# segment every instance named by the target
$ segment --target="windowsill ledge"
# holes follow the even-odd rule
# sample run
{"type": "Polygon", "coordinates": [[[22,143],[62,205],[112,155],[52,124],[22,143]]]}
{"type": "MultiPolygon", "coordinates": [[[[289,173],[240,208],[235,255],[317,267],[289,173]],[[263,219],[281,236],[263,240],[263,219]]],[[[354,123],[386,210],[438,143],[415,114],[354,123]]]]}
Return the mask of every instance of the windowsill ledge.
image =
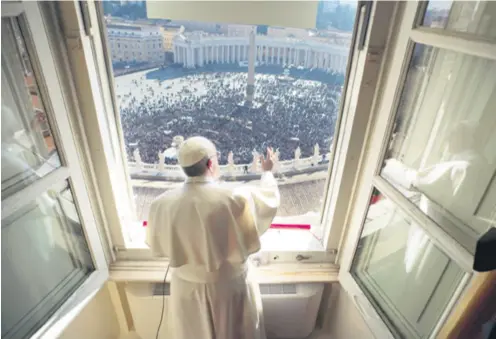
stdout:
{"type": "MultiPolygon", "coordinates": [[[[324,229],[318,225],[319,217],[318,213],[309,213],[304,215],[291,217],[276,217],[273,223],[280,224],[311,224],[310,230],[304,229],[268,229],[261,237],[261,252],[325,252],[322,239],[324,233],[324,229]]],[[[126,249],[137,250],[147,250],[149,246],[145,245],[146,227],[142,227],[139,223],[132,225],[130,235],[130,239],[126,244],[126,249]]]]}
{"type": "MultiPolygon", "coordinates": [[[[275,264],[276,263],[253,268],[254,276],[258,283],[315,283],[319,282],[324,283],[332,283],[338,281],[339,266],[331,263],[285,263],[275,264]]],[[[131,282],[154,283],[162,282],[168,262],[167,260],[162,260],[158,261],[118,261],[110,266],[110,280],[117,282],[131,282]]],[[[170,282],[172,268],[167,277],[167,282],[170,282]]]]}

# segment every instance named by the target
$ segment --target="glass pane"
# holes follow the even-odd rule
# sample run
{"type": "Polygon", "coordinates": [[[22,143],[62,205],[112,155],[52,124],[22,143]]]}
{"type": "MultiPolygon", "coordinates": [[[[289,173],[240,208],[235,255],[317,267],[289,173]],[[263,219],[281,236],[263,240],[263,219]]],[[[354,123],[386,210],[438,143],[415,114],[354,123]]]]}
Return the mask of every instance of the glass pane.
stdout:
{"type": "Polygon", "coordinates": [[[440,28],[452,31],[470,33],[482,37],[496,39],[496,2],[492,1],[429,1],[427,6],[422,25],[427,27],[440,28]]]}
{"type": "Polygon", "coordinates": [[[496,77],[487,74],[496,74],[496,61],[416,44],[401,97],[391,139],[381,174],[385,178],[470,251],[474,250],[476,238],[495,223],[496,189],[495,174],[496,168],[496,116],[493,111],[496,106],[496,77]]]}
{"type": "Polygon", "coordinates": [[[46,118],[44,103],[39,91],[38,85],[30,63],[30,57],[21,33],[18,19],[8,19],[2,18],[2,26],[1,95],[1,157],[2,199],[8,196],[49,173],[60,166],[60,161],[51,131],[46,118]]]}
{"type": "Polygon", "coordinates": [[[116,95],[119,107],[138,219],[146,221],[150,204],[154,198],[183,181],[184,175],[176,160],[176,149],[185,138],[199,134],[212,140],[220,151],[221,179],[238,184],[259,179],[261,173],[260,166],[254,159],[270,145],[277,151],[278,160],[275,167],[281,186],[281,207],[278,211],[278,217],[283,217],[283,223],[301,224],[303,214],[306,223],[319,224],[330,155],[344,82],[354,24],[357,3],[319,1],[316,28],[308,29],[262,25],[250,25],[200,22],[187,20],[146,19],[146,3],[114,2],[103,2],[109,50],[112,60],[116,95]],[[252,68],[249,61],[250,50],[254,52],[252,68]]]}
{"type": "Polygon", "coordinates": [[[352,266],[351,273],[371,302],[397,337],[408,338],[427,338],[435,325],[465,273],[437,247],[430,240],[421,228],[404,215],[394,203],[383,196],[376,190],[372,197],[366,219],[352,266]]]}
{"type": "Polygon", "coordinates": [[[33,334],[58,308],[66,300],[94,269],[88,248],[77,211],[74,205],[71,190],[66,182],[60,190],[50,190],[28,205],[2,220],[1,238],[2,250],[1,260],[2,280],[1,288],[2,296],[2,338],[26,338],[33,334]]]}

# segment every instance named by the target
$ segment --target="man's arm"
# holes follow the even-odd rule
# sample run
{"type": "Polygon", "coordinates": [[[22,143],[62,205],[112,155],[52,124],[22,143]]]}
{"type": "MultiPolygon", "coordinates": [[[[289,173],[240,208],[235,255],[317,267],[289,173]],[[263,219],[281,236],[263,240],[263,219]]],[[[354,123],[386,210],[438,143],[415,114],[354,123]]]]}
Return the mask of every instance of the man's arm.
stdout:
{"type": "Polygon", "coordinates": [[[267,157],[261,156],[260,160],[264,172],[261,177],[260,187],[241,187],[234,191],[234,195],[240,201],[242,205],[246,205],[251,215],[251,221],[256,228],[259,236],[269,229],[272,222],[277,212],[277,210],[280,204],[280,195],[276,180],[271,171],[273,167],[273,153],[271,149],[267,149],[267,157]]]}
{"type": "Polygon", "coordinates": [[[158,214],[159,212],[159,201],[155,200],[151,205],[148,217],[148,224],[146,228],[146,238],[145,242],[151,250],[154,257],[160,257],[167,256],[167,254],[162,247],[161,242],[160,235],[160,231],[158,221],[160,218],[158,214]]]}

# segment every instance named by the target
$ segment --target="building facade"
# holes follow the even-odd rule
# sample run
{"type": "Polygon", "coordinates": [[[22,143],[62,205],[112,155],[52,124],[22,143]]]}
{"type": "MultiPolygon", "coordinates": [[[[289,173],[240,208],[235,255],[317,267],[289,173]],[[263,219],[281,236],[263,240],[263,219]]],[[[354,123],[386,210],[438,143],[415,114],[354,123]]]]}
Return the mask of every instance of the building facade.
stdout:
{"type": "Polygon", "coordinates": [[[173,48],[173,40],[175,36],[179,32],[181,27],[179,26],[163,26],[159,28],[162,35],[163,44],[163,48],[165,52],[172,52],[173,48]]]}
{"type": "MultiPolygon", "coordinates": [[[[263,36],[258,35],[256,39],[256,62],[263,64],[271,64],[285,66],[301,67],[309,69],[313,68],[330,71],[345,73],[349,50],[349,46],[337,45],[319,41],[290,38],[263,36]]],[[[248,62],[249,38],[245,37],[211,36],[196,32],[185,34],[178,34],[173,40],[174,62],[181,64],[187,68],[201,67],[206,64],[218,63],[218,64],[248,62]]]]}
{"type": "Polygon", "coordinates": [[[108,40],[110,47],[113,63],[159,63],[164,61],[164,45],[163,36],[159,27],[153,26],[130,25],[122,24],[111,24],[107,24],[108,40]]]}

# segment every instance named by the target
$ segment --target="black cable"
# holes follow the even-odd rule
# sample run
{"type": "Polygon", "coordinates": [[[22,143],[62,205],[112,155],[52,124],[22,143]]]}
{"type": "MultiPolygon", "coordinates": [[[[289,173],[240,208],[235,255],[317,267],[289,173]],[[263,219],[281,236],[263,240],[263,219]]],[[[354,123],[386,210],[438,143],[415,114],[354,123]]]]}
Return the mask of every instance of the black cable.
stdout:
{"type": "Polygon", "coordinates": [[[168,265],[163,279],[163,283],[162,304],[162,308],[161,313],[160,320],[157,331],[156,335],[156,339],[160,338],[159,337],[159,334],[163,319],[165,306],[165,295],[166,279],[169,269],[170,265],[168,265]]]}

